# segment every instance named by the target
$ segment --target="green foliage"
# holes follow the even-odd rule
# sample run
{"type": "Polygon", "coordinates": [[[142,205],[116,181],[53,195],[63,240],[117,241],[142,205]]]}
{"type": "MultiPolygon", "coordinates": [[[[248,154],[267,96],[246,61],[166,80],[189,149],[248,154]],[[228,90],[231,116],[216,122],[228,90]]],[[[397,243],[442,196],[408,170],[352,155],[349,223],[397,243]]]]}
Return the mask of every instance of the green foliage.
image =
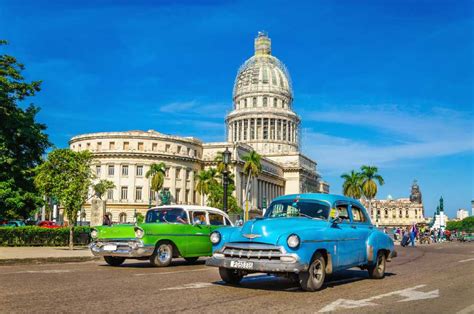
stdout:
{"type": "Polygon", "coordinates": [[[343,194],[346,196],[351,197],[355,199],[360,199],[362,195],[362,182],[360,173],[356,172],[353,170],[349,173],[345,173],[341,175],[341,178],[344,179],[343,186],[343,194]]]}
{"type": "Polygon", "coordinates": [[[377,182],[381,185],[385,184],[384,183],[384,179],[378,173],[378,168],[374,166],[369,166],[363,165],[361,168],[361,172],[360,174],[362,182],[361,181],[362,187],[362,194],[369,200],[374,199],[378,191],[377,182]]]}
{"type": "Polygon", "coordinates": [[[474,232],[474,216],[469,216],[471,217],[467,217],[460,221],[448,221],[446,228],[447,229],[451,231],[451,230],[455,230],[469,232],[474,232]]]}
{"type": "Polygon", "coordinates": [[[108,180],[102,179],[92,187],[96,195],[97,195],[101,200],[104,195],[109,189],[113,189],[115,188],[115,184],[112,181],[108,180]]]}
{"type": "Polygon", "coordinates": [[[460,230],[462,223],[461,225],[461,221],[457,221],[451,220],[453,221],[448,221],[446,225],[446,229],[451,231],[456,230],[460,230]]]}
{"type": "Polygon", "coordinates": [[[217,169],[213,168],[211,168],[207,170],[202,170],[196,175],[195,179],[196,181],[195,188],[201,195],[202,204],[203,206],[204,195],[209,195],[212,186],[218,185],[219,184],[217,180],[218,173],[217,169]]]}
{"type": "Polygon", "coordinates": [[[136,216],[136,222],[139,224],[143,223],[145,219],[144,215],[141,213],[137,213],[136,216]]]}
{"type": "MultiPolygon", "coordinates": [[[[0,227],[0,246],[67,246],[69,242],[69,228],[66,227],[53,229],[43,228],[35,226],[28,226],[24,227],[0,227]]],[[[76,227],[74,230],[74,234],[75,244],[82,245],[87,245],[90,241],[90,227],[76,227]]]]}
{"type": "Polygon", "coordinates": [[[158,164],[154,163],[150,165],[150,169],[145,174],[146,178],[150,178],[151,176],[151,180],[150,189],[154,191],[156,196],[157,206],[158,204],[158,199],[159,201],[158,192],[162,189],[164,182],[166,167],[166,166],[162,161],[158,164]]]}
{"type": "Polygon", "coordinates": [[[81,209],[88,196],[88,192],[89,188],[92,184],[93,175],[90,167],[92,156],[89,151],[75,152],[69,149],[58,149],[51,152],[45,162],[37,168],[37,174],[35,178],[35,183],[41,192],[50,197],[56,198],[65,211],[70,225],[70,246],[72,249],[73,241],[73,229],[77,219],[77,214],[81,209]]]}
{"type": "MultiPolygon", "coordinates": [[[[51,145],[45,132],[46,126],[35,121],[39,108],[31,104],[26,109],[22,109],[18,105],[28,97],[34,96],[40,89],[41,81],[25,82],[21,73],[24,69],[24,65],[18,62],[14,57],[3,54],[0,58],[0,178],[0,217],[9,218],[28,218],[32,212],[43,204],[42,196],[38,192],[33,181],[33,170],[42,160],[42,156],[47,148],[51,145]]],[[[0,40],[0,47],[6,44],[5,40],[0,40]]]]}
{"type": "MultiPolygon", "coordinates": [[[[207,204],[208,206],[223,209],[223,204],[224,192],[223,187],[222,180],[210,181],[209,188],[207,204]]],[[[230,178],[227,190],[227,209],[229,213],[240,213],[242,210],[238,205],[236,198],[232,194],[235,189],[235,185],[233,184],[233,180],[230,178]]]]}
{"type": "MultiPolygon", "coordinates": [[[[247,175],[247,181],[245,189],[245,195],[247,201],[249,199],[250,185],[251,179],[254,177],[258,177],[258,176],[262,170],[261,157],[256,151],[251,151],[251,152],[247,154],[242,157],[245,163],[244,164],[243,170],[247,175]]],[[[248,218],[247,216],[246,219],[248,218]]]]}

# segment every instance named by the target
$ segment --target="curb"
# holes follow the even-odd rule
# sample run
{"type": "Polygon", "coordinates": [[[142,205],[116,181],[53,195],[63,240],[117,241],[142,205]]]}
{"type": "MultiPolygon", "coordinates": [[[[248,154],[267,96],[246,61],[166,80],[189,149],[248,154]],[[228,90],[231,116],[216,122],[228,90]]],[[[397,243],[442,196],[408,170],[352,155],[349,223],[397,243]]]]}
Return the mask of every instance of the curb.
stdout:
{"type": "Polygon", "coordinates": [[[4,259],[0,259],[0,266],[8,265],[27,264],[36,264],[57,263],[80,262],[84,262],[96,260],[100,260],[100,257],[92,256],[78,256],[76,257],[54,257],[32,258],[22,258],[4,259]]]}

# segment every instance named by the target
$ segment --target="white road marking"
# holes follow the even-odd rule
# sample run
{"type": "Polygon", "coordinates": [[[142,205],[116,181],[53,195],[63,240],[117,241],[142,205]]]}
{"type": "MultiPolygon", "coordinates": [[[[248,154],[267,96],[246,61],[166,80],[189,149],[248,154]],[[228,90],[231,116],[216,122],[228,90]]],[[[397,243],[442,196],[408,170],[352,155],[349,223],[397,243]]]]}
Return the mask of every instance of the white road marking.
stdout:
{"type": "Polygon", "coordinates": [[[171,290],[175,290],[194,289],[198,289],[211,287],[216,285],[212,283],[199,282],[195,282],[197,283],[191,283],[178,286],[174,287],[160,289],[160,291],[171,290]]]}
{"type": "Polygon", "coordinates": [[[405,302],[417,300],[436,298],[439,297],[439,291],[438,289],[428,292],[417,291],[415,290],[427,286],[425,285],[419,285],[414,287],[395,291],[383,294],[360,300],[339,299],[319,310],[320,313],[326,312],[330,312],[338,310],[355,308],[369,306],[375,306],[379,304],[372,302],[372,301],[386,297],[396,295],[403,297],[405,298],[397,302],[405,302]]]}
{"type": "Polygon", "coordinates": [[[457,261],[460,263],[462,263],[470,261],[474,261],[474,258],[470,258],[468,259],[457,261]]]}
{"type": "Polygon", "coordinates": [[[470,314],[474,313],[474,304],[471,305],[457,312],[456,314],[470,314]]]}
{"type": "Polygon", "coordinates": [[[158,275],[174,274],[181,273],[193,272],[202,271],[207,271],[214,270],[211,268],[203,268],[201,269],[186,270],[180,271],[165,272],[149,273],[144,273],[134,274],[134,276],[141,276],[158,275]]]}
{"type": "Polygon", "coordinates": [[[37,270],[39,271],[31,270],[27,270],[25,271],[21,271],[13,272],[3,273],[0,275],[15,274],[20,274],[24,273],[27,274],[42,273],[47,274],[64,273],[68,273],[73,271],[71,270],[37,270]]]}

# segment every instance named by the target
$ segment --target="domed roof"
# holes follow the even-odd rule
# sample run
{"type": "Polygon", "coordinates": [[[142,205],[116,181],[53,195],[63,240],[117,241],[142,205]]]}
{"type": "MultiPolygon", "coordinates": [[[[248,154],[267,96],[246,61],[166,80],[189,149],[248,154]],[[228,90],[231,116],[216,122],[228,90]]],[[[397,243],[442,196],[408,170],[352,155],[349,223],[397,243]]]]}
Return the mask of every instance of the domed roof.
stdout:
{"type": "Polygon", "coordinates": [[[234,98],[247,93],[266,92],[273,92],[286,95],[292,99],[292,90],[290,76],[284,64],[279,60],[271,55],[271,41],[265,32],[259,32],[255,42],[255,55],[250,58],[240,67],[235,81],[233,93],[234,98]]]}

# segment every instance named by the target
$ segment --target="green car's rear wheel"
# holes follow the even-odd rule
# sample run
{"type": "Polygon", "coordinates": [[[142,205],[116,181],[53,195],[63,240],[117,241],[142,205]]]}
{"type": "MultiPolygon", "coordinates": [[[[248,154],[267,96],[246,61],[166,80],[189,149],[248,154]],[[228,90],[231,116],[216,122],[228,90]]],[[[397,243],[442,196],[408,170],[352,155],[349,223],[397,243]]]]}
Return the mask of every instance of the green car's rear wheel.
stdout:
{"type": "Polygon", "coordinates": [[[187,263],[192,264],[196,262],[199,258],[200,257],[186,257],[184,258],[187,263]]]}
{"type": "Polygon", "coordinates": [[[162,244],[158,244],[153,253],[150,257],[150,262],[153,266],[160,267],[165,267],[169,265],[171,263],[173,255],[173,248],[171,244],[165,243],[160,243],[162,244]]]}
{"type": "Polygon", "coordinates": [[[125,260],[125,258],[123,257],[105,256],[104,255],[104,259],[106,263],[112,266],[118,266],[122,264],[125,260]]]}
{"type": "Polygon", "coordinates": [[[225,268],[223,267],[219,267],[219,273],[223,281],[229,284],[235,285],[239,284],[243,277],[243,275],[238,270],[225,268]]]}
{"type": "Polygon", "coordinates": [[[309,268],[307,272],[301,272],[299,275],[299,282],[302,289],[306,291],[315,291],[320,290],[325,280],[326,274],[326,265],[324,257],[318,252],[315,255],[309,268]]]}

